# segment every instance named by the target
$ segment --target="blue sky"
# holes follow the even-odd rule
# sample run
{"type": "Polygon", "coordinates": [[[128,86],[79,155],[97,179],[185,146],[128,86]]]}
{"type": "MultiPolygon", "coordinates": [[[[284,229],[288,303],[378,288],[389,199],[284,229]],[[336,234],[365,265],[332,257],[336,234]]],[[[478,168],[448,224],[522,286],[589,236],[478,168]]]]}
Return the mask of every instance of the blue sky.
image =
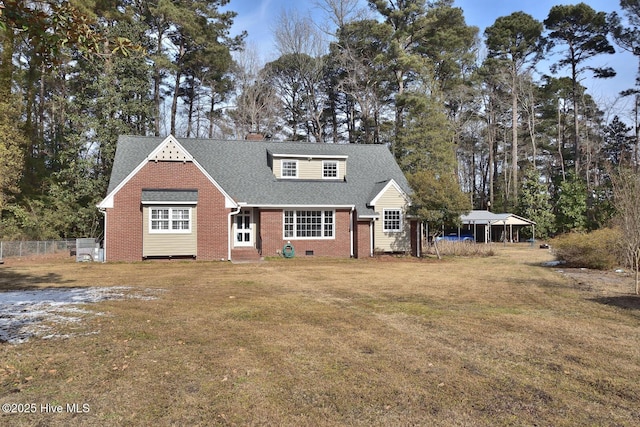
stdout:
{"type": "MultiPolygon", "coordinates": [[[[324,20],[322,13],[315,5],[317,2],[313,0],[231,0],[227,8],[238,13],[234,23],[233,32],[248,31],[247,44],[255,47],[265,62],[277,58],[273,46],[273,28],[283,10],[296,10],[299,15],[310,15],[318,22],[324,20]]],[[[629,100],[619,100],[618,93],[633,86],[639,63],[636,58],[616,47],[617,54],[599,56],[594,61],[594,65],[614,67],[618,74],[615,78],[606,80],[590,79],[583,81],[589,92],[604,110],[606,115],[611,117],[621,111],[629,109],[629,100]]],[[[578,4],[579,0],[570,1],[530,0],[455,0],[455,6],[462,8],[467,24],[479,27],[481,37],[485,28],[493,24],[498,17],[505,16],[517,11],[525,12],[542,22],[552,7],[559,4],[578,4]]],[[[596,10],[609,13],[619,9],[619,0],[582,0],[596,10]]],[[[568,75],[568,70],[560,70],[559,76],[568,75]]],[[[549,73],[543,65],[537,68],[542,72],[549,73]]],[[[366,1],[361,0],[362,5],[366,5],[366,1]]]]}

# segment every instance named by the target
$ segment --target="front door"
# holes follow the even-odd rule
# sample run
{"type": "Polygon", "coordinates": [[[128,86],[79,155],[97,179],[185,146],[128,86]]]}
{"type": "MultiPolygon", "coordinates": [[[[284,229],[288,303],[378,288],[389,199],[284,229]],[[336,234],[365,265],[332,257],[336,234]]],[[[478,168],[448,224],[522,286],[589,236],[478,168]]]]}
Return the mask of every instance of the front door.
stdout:
{"type": "Polygon", "coordinates": [[[236,213],[234,225],[235,227],[234,233],[235,239],[235,243],[234,241],[236,247],[245,246],[253,246],[252,216],[250,209],[242,209],[237,215],[236,213]]]}

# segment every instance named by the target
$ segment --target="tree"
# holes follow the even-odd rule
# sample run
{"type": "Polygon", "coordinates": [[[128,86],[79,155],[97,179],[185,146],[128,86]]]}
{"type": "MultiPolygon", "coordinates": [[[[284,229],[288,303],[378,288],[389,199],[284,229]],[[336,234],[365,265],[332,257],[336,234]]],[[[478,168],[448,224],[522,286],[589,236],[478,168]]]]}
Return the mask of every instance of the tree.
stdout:
{"type": "Polygon", "coordinates": [[[551,199],[548,187],[544,183],[541,178],[540,174],[535,168],[529,168],[524,174],[517,211],[519,215],[532,220],[536,223],[536,237],[543,239],[548,238],[555,230],[555,218],[552,211],[551,199]]]}
{"type": "MultiPolygon", "coordinates": [[[[370,6],[380,13],[384,20],[383,24],[390,29],[389,48],[380,53],[380,59],[387,67],[392,78],[389,82],[396,100],[401,100],[405,93],[416,80],[417,76],[428,70],[431,75],[432,81],[438,83],[439,87],[432,87],[442,94],[459,75],[464,59],[469,59],[469,50],[473,44],[478,28],[466,26],[461,8],[452,8],[453,0],[440,0],[428,3],[424,0],[369,0],[370,6]]],[[[399,159],[399,135],[403,126],[404,113],[402,101],[395,103],[395,139],[392,143],[392,151],[399,159]]]]}
{"type": "Polygon", "coordinates": [[[564,55],[557,63],[552,66],[552,72],[569,65],[571,72],[574,128],[573,132],[575,159],[575,171],[578,176],[581,172],[581,161],[582,149],[579,128],[579,77],[585,70],[590,70],[596,78],[607,78],[615,76],[615,71],[608,67],[597,67],[587,66],[579,68],[584,62],[600,54],[614,54],[615,50],[608,40],[609,26],[604,12],[597,12],[585,3],[580,3],[576,5],[560,6],[552,7],[547,18],[544,20],[544,24],[549,33],[547,40],[547,51],[559,46],[563,46],[564,55]]]}
{"type": "Polygon", "coordinates": [[[627,22],[623,23],[621,17],[614,11],[609,18],[612,34],[618,46],[631,53],[637,58],[638,66],[634,87],[627,89],[620,94],[626,96],[634,96],[635,112],[635,142],[634,153],[632,158],[635,170],[639,170],[640,166],[640,125],[638,115],[638,110],[640,103],[640,3],[636,0],[620,0],[620,6],[624,12],[627,22]]]}
{"type": "Polygon", "coordinates": [[[636,295],[640,294],[640,196],[640,174],[629,169],[623,169],[614,175],[612,180],[613,184],[614,203],[617,213],[616,218],[616,224],[620,227],[623,253],[627,264],[635,273],[635,289],[636,295]]]}
{"type": "Polygon", "coordinates": [[[506,63],[509,71],[510,79],[511,103],[511,116],[512,139],[511,156],[512,192],[511,197],[514,204],[518,204],[518,151],[519,111],[518,101],[520,93],[520,80],[526,66],[533,67],[539,57],[539,43],[542,31],[542,24],[526,13],[516,12],[508,16],[498,18],[493,25],[485,29],[486,42],[488,49],[488,57],[495,58],[506,63]]]}
{"type": "Polygon", "coordinates": [[[576,231],[585,231],[587,226],[587,220],[586,216],[587,208],[587,194],[585,185],[581,179],[571,176],[571,178],[561,182],[558,188],[558,196],[556,202],[556,212],[557,226],[558,230],[563,232],[576,231]]]}
{"type": "Polygon", "coordinates": [[[391,32],[389,27],[374,20],[364,20],[350,23],[340,28],[337,35],[337,41],[331,44],[330,49],[331,66],[335,73],[335,87],[343,96],[343,109],[347,118],[346,122],[349,136],[348,141],[352,143],[380,143],[380,129],[382,125],[384,108],[389,106],[391,95],[388,83],[390,76],[387,68],[382,59],[380,52],[384,52],[389,46],[391,32]]]}
{"type": "Polygon", "coordinates": [[[611,163],[612,166],[617,167],[632,165],[633,145],[633,139],[629,134],[632,129],[619,119],[620,118],[616,115],[611,122],[604,128],[604,144],[603,149],[604,159],[611,163]]]}
{"type": "Polygon", "coordinates": [[[421,220],[428,223],[431,230],[437,230],[444,226],[451,226],[458,225],[460,216],[469,212],[472,207],[469,198],[461,190],[455,175],[449,174],[438,175],[429,170],[422,170],[406,175],[413,191],[411,211],[421,220]]]}
{"type": "Polygon", "coordinates": [[[453,141],[453,130],[447,119],[443,105],[434,97],[426,96],[424,92],[413,91],[404,94],[402,108],[407,112],[405,123],[398,138],[401,148],[399,164],[405,173],[414,192],[412,196],[412,211],[421,220],[429,223],[431,229],[435,230],[445,225],[452,226],[457,224],[461,215],[468,212],[471,208],[470,198],[461,190],[456,173],[456,159],[453,141]],[[431,120],[423,120],[427,116],[431,120]]]}
{"type": "Polygon", "coordinates": [[[236,55],[237,60],[234,69],[234,85],[237,92],[235,96],[235,108],[229,114],[235,125],[235,137],[243,138],[250,133],[256,133],[266,135],[273,135],[280,130],[278,122],[282,116],[281,105],[276,95],[274,87],[268,83],[258,59],[257,53],[252,47],[236,55]]]}
{"type": "Polygon", "coordinates": [[[622,248],[626,263],[635,272],[635,291],[636,295],[640,294],[640,196],[640,174],[629,169],[623,169],[614,175],[612,180],[613,184],[614,203],[617,213],[615,221],[621,232],[622,248]]]}
{"type": "Polygon", "coordinates": [[[15,97],[4,94],[0,90],[0,160],[0,202],[0,217],[8,202],[9,202],[20,192],[19,183],[22,175],[24,148],[27,144],[25,137],[15,125],[19,120],[19,110],[14,107],[19,104],[15,97]]]}

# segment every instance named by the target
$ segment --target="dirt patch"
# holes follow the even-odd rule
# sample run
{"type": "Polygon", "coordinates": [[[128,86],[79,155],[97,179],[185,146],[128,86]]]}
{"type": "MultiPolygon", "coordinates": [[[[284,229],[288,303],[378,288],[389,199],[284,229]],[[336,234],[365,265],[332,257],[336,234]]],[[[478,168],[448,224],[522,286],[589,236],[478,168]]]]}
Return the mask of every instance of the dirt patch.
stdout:
{"type": "Polygon", "coordinates": [[[557,270],[559,273],[572,279],[576,287],[581,290],[589,293],[588,299],[594,302],[627,310],[640,310],[640,296],[635,295],[635,281],[633,273],[621,270],[613,271],[606,271],[594,270],[583,268],[565,268],[557,270]]]}
{"type": "Polygon", "coordinates": [[[626,271],[605,271],[582,268],[560,268],[558,272],[574,280],[577,286],[581,289],[601,295],[610,297],[623,295],[628,296],[635,293],[635,282],[632,274],[626,271]]]}

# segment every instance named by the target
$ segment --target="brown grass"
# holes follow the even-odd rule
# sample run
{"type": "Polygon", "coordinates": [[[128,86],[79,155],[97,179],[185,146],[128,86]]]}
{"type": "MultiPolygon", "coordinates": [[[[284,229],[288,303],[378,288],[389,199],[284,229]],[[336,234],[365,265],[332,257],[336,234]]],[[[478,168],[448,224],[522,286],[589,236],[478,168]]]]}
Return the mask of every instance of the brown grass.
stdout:
{"type": "Polygon", "coordinates": [[[640,302],[625,297],[626,306],[615,304],[604,285],[596,289],[539,264],[551,258],[548,252],[528,245],[496,246],[494,257],[430,259],[392,258],[366,260],[295,259],[253,264],[186,262],[118,264],[77,264],[69,261],[41,264],[10,261],[0,268],[0,289],[69,286],[125,286],[166,289],[157,300],[106,301],[88,307],[106,314],[86,317],[80,331],[100,333],[56,340],[35,339],[21,345],[0,344],[0,403],[36,403],[38,414],[0,414],[1,425],[243,425],[314,426],[354,425],[515,426],[636,425],[640,416],[640,302]],[[89,413],[46,414],[39,410],[43,404],[89,404],[89,413]]]}

